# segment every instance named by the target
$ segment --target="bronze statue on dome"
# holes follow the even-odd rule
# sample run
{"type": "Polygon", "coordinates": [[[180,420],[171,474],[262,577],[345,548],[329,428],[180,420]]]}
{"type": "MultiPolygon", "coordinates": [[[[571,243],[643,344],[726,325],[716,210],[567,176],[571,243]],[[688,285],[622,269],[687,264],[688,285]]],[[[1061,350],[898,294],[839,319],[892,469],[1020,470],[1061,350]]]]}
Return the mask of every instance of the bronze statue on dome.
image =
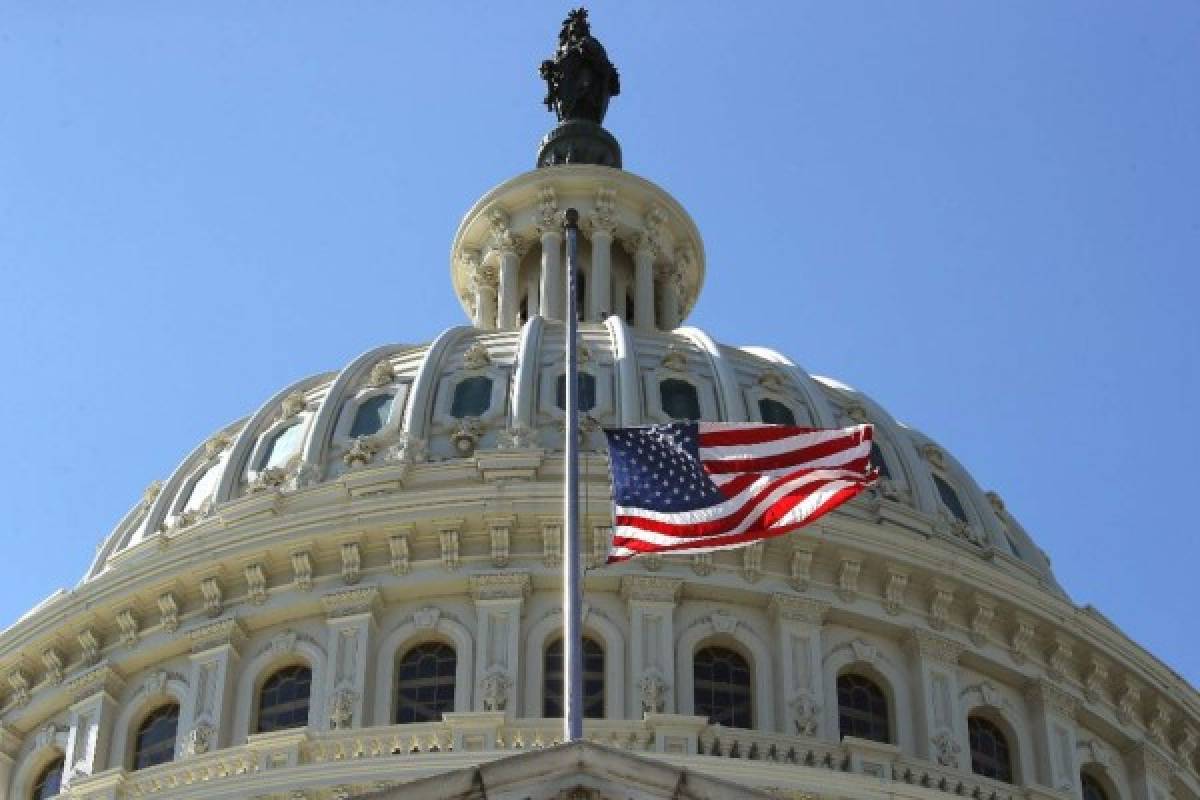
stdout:
{"type": "Polygon", "coordinates": [[[607,109],[610,98],[619,94],[619,75],[601,43],[591,35],[586,9],[580,8],[570,12],[564,21],[559,36],[559,43],[553,59],[543,61],[539,71],[547,85],[546,108],[555,112],[560,122],[582,119],[601,124],[607,109]]]}

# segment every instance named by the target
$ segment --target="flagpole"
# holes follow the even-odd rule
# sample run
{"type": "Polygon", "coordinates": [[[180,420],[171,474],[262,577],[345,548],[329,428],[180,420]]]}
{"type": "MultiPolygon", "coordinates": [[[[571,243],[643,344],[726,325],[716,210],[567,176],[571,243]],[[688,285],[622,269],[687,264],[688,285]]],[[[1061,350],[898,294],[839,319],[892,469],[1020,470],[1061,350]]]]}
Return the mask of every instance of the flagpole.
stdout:
{"type": "Polygon", "coordinates": [[[582,606],[581,561],[578,505],[579,451],[577,355],[577,313],[576,280],[578,257],[578,212],[572,207],[565,212],[566,253],[565,374],[565,420],[564,533],[563,584],[564,652],[564,742],[579,741],[583,736],[582,713],[582,606]]]}

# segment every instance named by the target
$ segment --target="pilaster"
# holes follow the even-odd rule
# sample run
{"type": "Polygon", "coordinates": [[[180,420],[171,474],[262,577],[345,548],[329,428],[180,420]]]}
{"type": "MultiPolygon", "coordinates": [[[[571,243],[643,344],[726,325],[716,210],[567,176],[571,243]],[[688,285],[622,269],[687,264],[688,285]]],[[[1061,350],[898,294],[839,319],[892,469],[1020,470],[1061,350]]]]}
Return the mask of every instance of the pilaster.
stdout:
{"type": "Polygon", "coordinates": [[[370,648],[377,633],[377,612],[380,602],[379,588],[370,584],[323,595],[321,601],[326,614],[327,633],[326,668],[327,681],[324,695],[327,703],[322,726],[332,730],[363,726],[365,701],[371,693],[369,662],[370,648]]]}
{"type": "Polygon", "coordinates": [[[495,573],[470,577],[470,583],[477,613],[477,638],[475,711],[504,712],[509,718],[516,714],[520,642],[520,622],[523,604],[531,591],[531,579],[528,573],[495,573]]]}
{"type": "Polygon", "coordinates": [[[635,268],[634,272],[635,310],[634,326],[640,330],[655,330],[655,322],[654,271],[655,249],[653,242],[647,234],[640,234],[633,243],[635,268]]]}
{"type": "Polygon", "coordinates": [[[107,662],[103,662],[65,684],[67,690],[76,700],[70,707],[70,724],[64,764],[64,785],[69,786],[78,781],[103,770],[109,758],[112,729],[117,707],[117,697],[125,682],[107,662]]]}
{"type": "Polygon", "coordinates": [[[914,722],[917,754],[945,767],[969,769],[969,746],[965,722],[957,703],[959,695],[958,660],[963,647],[955,641],[919,628],[910,631],[905,643],[915,681],[914,706],[914,722]]]}
{"type": "Polygon", "coordinates": [[[773,620],[776,639],[777,677],[777,701],[785,705],[779,717],[783,733],[803,736],[821,736],[821,699],[825,696],[821,658],[822,648],[821,637],[823,621],[830,607],[828,603],[786,594],[773,594],[769,602],[768,609],[773,620]]]}
{"type": "Polygon", "coordinates": [[[673,617],[683,580],[653,576],[627,576],[621,579],[620,591],[629,608],[631,637],[630,648],[632,691],[627,693],[629,717],[636,719],[647,713],[671,713],[678,707],[672,686],[675,674],[673,617]]]}
{"type": "Polygon", "coordinates": [[[1169,800],[1172,796],[1170,789],[1173,768],[1170,758],[1152,743],[1144,741],[1124,752],[1134,800],[1169,800]]]}
{"type": "Polygon", "coordinates": [[[1076,763],[1076,734],[1075,717],[1080,703],[1076,698],[1052,682],[1042,679],[1034,679],[1026,685],[1025,696],[1030,712],[1030,719],[1033,729],[1037,765],[1036,780],[1044,786],[1060,791],[1077,794],[1078,771],[1076,763]]]}
{"type": "Polygon", "coordinates": [[[180,757],[202,755],[230,744],[231,721],[236,670],[246,636],[244,630],[236,619],[229,618],[201,625],[189,631],[187,635],[191,642],[189,694],[181,708],[180,724],[181,738],[180,757]]]}

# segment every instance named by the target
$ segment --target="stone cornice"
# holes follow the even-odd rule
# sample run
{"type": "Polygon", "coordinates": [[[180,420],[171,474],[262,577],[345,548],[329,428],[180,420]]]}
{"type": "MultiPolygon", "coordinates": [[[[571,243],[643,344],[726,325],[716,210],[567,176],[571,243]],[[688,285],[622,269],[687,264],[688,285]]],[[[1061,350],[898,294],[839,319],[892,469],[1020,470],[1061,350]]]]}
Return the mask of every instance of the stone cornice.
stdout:
{"type": "Polygon", "coordinates": [[[507,572],[476,575],[470,577],[470,588],[473,599],[477,602],[496,600],[523,600],[528,597],[532,590],[532,580],[528,573],[507,572]]]}
{"type": "Polygon", "coordinates": [[[650,602],[675,604],[683,584],[683,580],[656,576],[625,576],[621,578],[620,589],[620,595],[628,603],[645,603],[650,602]]]}
{"type": "Polygon", "coordinates": [[[365,614],[374,614],[381,602],[379,587],[374,585],[364,585],[330,592],[321,596],[320,601],[323,609],[328,617],[333,618],[344,617],[365,614]]]}
{"type": "Polygon", "coordinates": [[[952,639],[917,628],[913,628],[904,640],[905,647],[911,652],[924,658],[948,664],[956,664],[964,648],[963,645],[952,639]]]}

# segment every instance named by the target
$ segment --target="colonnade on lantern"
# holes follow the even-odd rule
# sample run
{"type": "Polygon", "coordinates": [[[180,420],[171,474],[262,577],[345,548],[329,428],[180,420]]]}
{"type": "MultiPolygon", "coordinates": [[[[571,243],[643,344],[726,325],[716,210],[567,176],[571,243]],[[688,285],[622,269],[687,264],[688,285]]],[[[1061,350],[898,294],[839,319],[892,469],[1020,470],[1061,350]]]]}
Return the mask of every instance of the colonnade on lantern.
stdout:
{"type": "Polygon", "coordinates": [[[585,242],[580,252],[579,313],[585,321],[600,321],[615,314],[640,331],[673,330],[687,318],[703,285],[704,251],[698,229],[683,207],[662,189],[630,173],[588,165],[565,165],[528,172],[501,185],[480,200],[464,218],[453,240],[450,271],[459,300],[477,328],[510,330],[536,315],[562,320],[564,305],[562,212],[569,206],[579,209],[585,242]]]}

